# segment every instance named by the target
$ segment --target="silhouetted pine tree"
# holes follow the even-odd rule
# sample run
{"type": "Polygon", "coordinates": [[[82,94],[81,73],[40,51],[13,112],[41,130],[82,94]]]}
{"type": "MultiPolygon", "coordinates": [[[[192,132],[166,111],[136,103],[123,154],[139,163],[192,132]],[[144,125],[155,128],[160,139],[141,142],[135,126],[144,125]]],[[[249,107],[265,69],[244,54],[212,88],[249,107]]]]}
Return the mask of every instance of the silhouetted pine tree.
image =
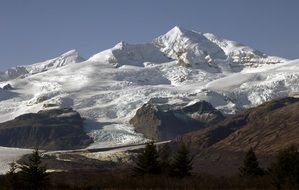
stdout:
{"type": "Polygon", "coordinates": [[[192,159],[190,156],[189,150],[188,149],[185,144],[181,144],[175,156],[171,165],[171,173],[173,176],[182,178],[191,175],[192,165],[192,159]]]}
{"type": "Polygon", "coordinates": [[[143,175],[150,174],[148,175],[156,174],[160,174],[161,172],[161,168],[158,159],[159,156],[155,145],[154,142],[150,142],[148,143],[147,143],[143,152],[144,153],[139,154],[135,163],[136,165],[133,169],[134,173],[137,175],[143,175]]]}
{"type": "Polygon", "coordinates": [[[46,186],[48,181],[47,177],[48,175],[46,172],[46,167],[42,165],[41,158],[38,149],[35,149],[28,159],[28,162],[26,162],[20,166],[21,172],[20,170],[21,179],[24,184],[25,187],[29,189],[35,190],[42,189],[46,189],[46,186]]]}
{"type": "Polygon", "coordinates": [[[12,190],[19,189],[18,186],[19,179],[16,171],[17,170],[17,166],[15,162],[11,163],[10,164],[10,169],[7,173],[6,175],[8,182],[7,180],[9,188],[10,189],[12,190]]]}
{"type": "Polygon", "coordinates": [[[276,157],[275,161],[272,163],[269,170],[274,184],[277,189],[281,189],[283,185],[287,185],[288,187],[286,188],[290,188],[299,189],[299,153],[296,147],[295,146],[291,146],[287,148],[280,151],[276,157]]]}
{"type": "Polygon", "coordinates": [[[246,154],[242,164],[239,169],[240,176],[252,176],[252,177],[256,176],[260,176],[264,174],[264,170],[259,166],[259,163],[257,159],[254,151],[253,148],[250,148],[248,152],[246,154]]]}
{"type": "Polygon", "coordinates": [[[165,174],[170,174],[171,170],[171,163],[170,165],[171,159],[171,150],[168,144],[164,144],[162,145],[161,145],[158,152],[159,154],[159,160],[161,168],[161,172],[165,174]]]}

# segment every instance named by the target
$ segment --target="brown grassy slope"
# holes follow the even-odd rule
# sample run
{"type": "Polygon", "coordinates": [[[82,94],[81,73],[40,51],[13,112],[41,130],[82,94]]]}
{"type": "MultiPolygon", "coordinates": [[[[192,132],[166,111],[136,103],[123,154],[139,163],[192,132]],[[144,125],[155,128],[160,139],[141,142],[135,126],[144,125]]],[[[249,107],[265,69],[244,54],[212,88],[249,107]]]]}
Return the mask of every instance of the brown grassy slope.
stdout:
{"type": "Polygon", "coordinates": [[[265,103],[255,108],[252,108],[238,114],[230,116],[223,121],[206,129],[184,135],[182,139],[185,143],[189,144],[194,155],[196,155],[194,161],[195,169],[209,173],[222,175],[236,173],[245,151],[252,147],[254,148],[263,166],[267,166],[275,153],[282,148],[292,144],[299,146],[299,99],[289,97],[265,103]]]}

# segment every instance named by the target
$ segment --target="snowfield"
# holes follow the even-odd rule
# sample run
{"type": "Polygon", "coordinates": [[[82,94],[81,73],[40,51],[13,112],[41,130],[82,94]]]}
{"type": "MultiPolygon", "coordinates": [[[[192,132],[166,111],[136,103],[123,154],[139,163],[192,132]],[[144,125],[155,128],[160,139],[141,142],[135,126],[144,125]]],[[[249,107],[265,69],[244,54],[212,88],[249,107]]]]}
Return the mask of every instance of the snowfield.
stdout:
{"type": "Polygon", "coordinates": [[[170,104],[194,103],[201,100],[205,100],[224,113],[228,114],[261,104],[266,101],[299,93],[299,60],[288,61],[282,58],[270,56],[236,42],[219,38],[211,34],[204,34],[175,27],[170,31],[147,44],[130,44],[122,42],[112,48],[96,54],[85,61],[73,50],[54,59],[26,67],[28,73],[24,74],[23,70],[19,77],[10,79],[7,74],[1,78],[0,87],[10,83],[14,90],[0,90],[0,122],[8,121],[22,114],[57,107],[72,107],[80,113],[86,119],[85,126],[88,133],[95,141],[89,148],[113,147],[114,146],[141,143],[146,140],[141,134],[137,134],[128,122],[134,115],[137,109],[150,100],[161,101],[170,104]]]}

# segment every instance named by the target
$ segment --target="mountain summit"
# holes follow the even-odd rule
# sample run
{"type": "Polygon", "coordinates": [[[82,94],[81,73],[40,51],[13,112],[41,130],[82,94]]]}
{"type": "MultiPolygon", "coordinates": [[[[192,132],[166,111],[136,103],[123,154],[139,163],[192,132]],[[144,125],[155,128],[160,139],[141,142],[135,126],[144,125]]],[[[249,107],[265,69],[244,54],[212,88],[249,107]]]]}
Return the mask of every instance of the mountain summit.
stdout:
{"type": "Polygon", "coordinates": [[[218,45],[212,42],[208,39],[202,34],[194,31],[190,31],[176,26],[165,34],[154,39],[153,43],[158,47],[160,47],[161,51],[163,52],[171,58],[180,60],[185,63],[189,65],[196,65],[208,63],[211,63],[211,60],[218,59],[226,59],[225,53],[223,51],[218,45]]]}
{"type": "Polygon", "coordinates": [[[234,69],[234,67],[255,66],[259,66],[259,64],[269,64],[278,63],[286,61],[286,59],[275,57],[268,56],[265,54],[249,47],[236,42],[224,39],[219,38],[214,35],[209,33],[203,34],[199,32],[187,30],[180,27],[176,26],[165,34],[158,37],[152,42],[161,49],[161,51],[170,57],[178,60],[187,65],[192,66],[199,65],[208,64],[213,67],[220,69],[219,65],[224,62],[228,65],[234,69]]]}
{"type": "Polygon", "coordinates": [[[115,45],[113,48],[105,50],[94,55],[89,59],[90,61],[107,63],[116,66],[128,65],[141,66],[148,62],[158,64],[168,62],[171,60],[176,60],[178,65],[187,67],[200,68],[212,73],[216,72],[231,71],[239,71],[246,67],[257,67],[263,64],[273,64],[287,61],[286,59],[277,57],[269,56],[259,51],[244,45],[240,43],[220,38],[210,33],[202,33],[185,29],[177,26],[176,26],[166,33],[152,40],[152,43],[138,44],[130,44],[125,42],[121,42],[115,45]]]}

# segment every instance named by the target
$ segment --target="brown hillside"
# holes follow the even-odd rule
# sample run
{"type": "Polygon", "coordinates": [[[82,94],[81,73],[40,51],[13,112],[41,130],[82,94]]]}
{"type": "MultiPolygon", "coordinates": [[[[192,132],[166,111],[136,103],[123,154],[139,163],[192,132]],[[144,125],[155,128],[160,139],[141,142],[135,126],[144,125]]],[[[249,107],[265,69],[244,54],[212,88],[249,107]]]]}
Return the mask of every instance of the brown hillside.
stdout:
{"type": "Polygon", "coordinates": [[[190,133],[181,137],[184,142],[190,145],[192,152],[196,155],[194,161],[195,165],[195,169],[202,170],[209,173],[216,173],[223,175],[237,172],[238,167],[246,150],[253,146],[263,166],[267,166],[277,151],[289,145],[293,144],[299,147],[299,99],[290,97],[265,103],[257,107],[249,109],[241,113],[228,117],[223,121],[215,125],[202,130],[190,133]]]}

